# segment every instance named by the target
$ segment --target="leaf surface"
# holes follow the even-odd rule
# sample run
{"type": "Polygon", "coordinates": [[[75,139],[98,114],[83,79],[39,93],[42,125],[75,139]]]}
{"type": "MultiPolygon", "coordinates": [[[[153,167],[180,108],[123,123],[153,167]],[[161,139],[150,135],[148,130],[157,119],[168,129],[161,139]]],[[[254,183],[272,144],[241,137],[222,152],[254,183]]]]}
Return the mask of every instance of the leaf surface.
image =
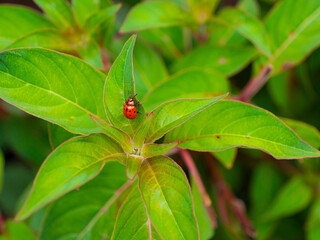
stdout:
{"type": "Polygon", "coordinates": [[[173,162],[170,158],[159,156],[144,160],[139,173],[139,184],[151,221],[164,239],[174,239],[178,240],[182,239],[189,240],[199,239],[198,225],[195,218],[193,203],[190,187],[185,175],[179,166],[173,162]]]}
{"type": "Polygon", "coordinates": [[[242,147],[257,148],[266,152],[272,155],[276,158],[282,159],[286,159],[310,157],[316,157],[320,156],[320,152],[303,141],[289,128],[280,120],[271,113],[263,109],[247,104],[236,101],[228,101],[219,102],[203,111],[184,124],[175,129],[167,134],[166,141],[168,143],[179,141],[179,147],[198,151],[218,151],[227,149],[233,147],[242,147]]]}
{"type": "Polygon", "coordinates": [[[74,133],[86,134],[100,131],[90,118],[90,114],[107,121],[107,118],[103,104],[103,87],[105,79],[105,75],[101,73],[86,63],[74,57],[48,50],[33,48],[25,48],[12,50],[0,53],[0,97],[12,104],[31,114],[59,125],[74,133]]]}
{"type": "Polygon", "coordinates": [[[123,151],[119,144],[118,144],[103,134],[94,134],[89,136],[79,137],[75,137],[61,145],[54,151],[50,154],[41,167],[34,181],[32,189],[23,207],[17,215],[17,220],[21,220],[26,218],[32,213],[40,208],[64,194],[81,185],[93,178],[101,171],[105,161],[112,161],[119,160],[119,155],[123,154],[123,151]]]}

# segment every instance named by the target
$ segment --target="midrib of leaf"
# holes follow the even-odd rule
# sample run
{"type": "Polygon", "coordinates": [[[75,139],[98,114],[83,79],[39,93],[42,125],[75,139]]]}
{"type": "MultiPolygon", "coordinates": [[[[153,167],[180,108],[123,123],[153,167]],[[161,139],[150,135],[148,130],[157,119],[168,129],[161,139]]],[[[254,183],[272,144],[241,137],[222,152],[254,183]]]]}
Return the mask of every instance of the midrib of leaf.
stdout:
{"type": "Polygon", "coordinates": [[[182,232],[181,231],[181,230],[173,213],[169,204],[164,194],[161,186],[158,181],[157,176],[156,177],[155,173],[150,165],[150,164],[147,160],[146,163],[148,167],[148,169],[150,169],[152,173],[153,177],[154,178],[156,182],[159,187],[160,191],[162,195],[165,200],[166,203],[169,208],[169,210],[171,214],[173,217],[175,223],[180,233],[184,240],[185,238],[182,232]]]}
{"type": "Polygon", "coordinates": [[[290,37],[290,35],[276,51],[274,55],[271,60],[273,62],[283,53],[298,36],[317,18],[320,13],[320,7],[319,7],[297,27],[295,33],[293,37],[290,37]]]}
{"type": "Polygon", "coordinates": [[[66,98],[59,94],[50,90],[43,88],[34,84],[28,82],[22,79],[8,73],[0,71],[2,73],[6,75],[8,75],[16,79],[17,80],[22,82],[26,84],[26,85],[30,85],[43,91],[47,92],[60,98],[69,103],[70,103],[75,106],[79,108],[84,111],[90,115],[92,115],[96,117],[101,120],[104,120],[101,117],[96,114],[93,113],[81,106],[77,103],[70,100],[71,99],[66,98]]]}
{"type": "MultiPolygon", "coordinates": [[[[198,138],[207,137],[222,136],[224,135],[225,136],[239,137],[247,139],[247,137],[248,135],[235,134],[221,133],[216,133],[214,134],[210,134],[195,136],[183,139],[184,140],[179,140],[180,143],[182,143],[186,141],[191,140],[198,138]]],[[[266,142],[271,143],[277,146],[277,145],[281,145],[287,147],[291,149],[297,150],[308,153],[314,153],[302,149],[296,148],[291,146],[265,139],[251,136],[249,136],[251,140],[252,139],[259,140],[263,142],[266,142]]],[[[251,146],[240,144],[236,145],[234,146],[245,146],[249,147],[251,146]]],[[[278,148],[279,151],[284,152],[278,148]]],[[[270,152],[264,149],[262,149],[268,152],[270,152]]],[[[270,155],[272,155],[271,152],[270,155]]],[[[261,149],[263,148],[258,148],[261,149]]]]}
{"type": "Polygon", "coordinates": [[[127,188],[131,186],[132,182],[129,180],[124,184],[120,187],[120,188],[116,190],[112,197],[102,206],[100,210],[89,222],[83,230],[84,231],[81,231],[76,239],[79,240],[81,240],[84,235],[88,232],[90,231],[100,218],[103,215],[108,211],[110,207],[121,195],[127,188]]]}

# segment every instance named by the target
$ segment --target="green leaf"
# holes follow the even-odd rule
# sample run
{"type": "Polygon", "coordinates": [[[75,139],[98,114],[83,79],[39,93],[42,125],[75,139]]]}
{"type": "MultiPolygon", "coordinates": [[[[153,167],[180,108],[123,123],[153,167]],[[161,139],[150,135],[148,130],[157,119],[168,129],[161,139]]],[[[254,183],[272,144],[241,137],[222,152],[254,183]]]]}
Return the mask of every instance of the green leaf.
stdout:
{"type": "Polygon", "coordinates": [[[112,234],[111,240],[117,240],[119,239],[124,240],[129,239],[127,240],[132,240],[149,239],[151,228],[146,210],[141,195],[137,186],[134,186],[119,210],[113,233],[112,234]]]}
{"type": "Polygon", "coordinates": [[[5,163],[4,161],[4,157],[2,152],[0,148],[0,194],[1,194],[3,183],[4,163],[5,163]]]}
{"type": "Polygon", "coordinates": [[[141,153],[141,155],[146,158],[149,157],[151,157],[161,155],[166,153],[177,145],[177,143],[167,144],[154,144],[148,143],[150,144],[144,144],[141,153]]]}
{"type": "Polygon", "coordinates": [[[250,188],[250,201],[252,206],[251,211],[252,217],[256,222],[259,226],[261,217],[266,211],[267,207],[271,204],[277,193],[280,187],[282,182],[282,178],[281,173],[274,166],[269,164],[263,163],[256,167],[252,177],[250,188]]]}
{"type": "Polygon", "coordinates": [[[146,135],[149,129],[151,121],[152,121],[153,117],[153,113],[150,113],[148,117],[141,126],[136,133],[134,137],[134,146],[139,149],[142,148],[143,145],[145,141],[146,135]]]}
{"type": "Polygon", "coordinates": [[[96,41],[93,39],[91,38],[88,40],[82,45],[78,47],[78,50],[82,59],[83,59],[90,64],[99,69],[103,69],[102,56],[100,49],[100,47],[96,41]]]}
{"type": "Polygon", "coordinates": [[[212,239],[212,238],[214,234],[214,229],[211,223],[211,220],[205,207],[203,203],[203,199],[201,194],[195,182],[194,178],[191,179],[192,193],[194,202],[195,214],[199,225],[200,239],[201,240],[207,240],[212,239]]]}
{"type": "Polygon", "coordinates": [[[57,29],[54,25],[38,13],[27,8],[11,5],[0,5],[0,25],[5,27],[0,27],[0,50],[4,49],[18,39],[22,37],[35,31],[43,30],[48,29],[57,29]]]}
{"type": "Polygon", "coordinates": [[[53,152],[48,157],[43,164],[38,173],[29,196],[23,207],[17,215],[17,220],[23,220],[35,211],[64,194],[81,185],[93,178],[101,171],[105,161],[110,161],[119,160],[119,157],[123,152],[122,148],[115,142],[103,134],[94,134],[89,136],[79,137],[75,137],[61,145],[53,152]]]}
{"type": "Polygon", "coordinates": [[[124,151],[128,153],[132,153],[133,149],[133,148],[130,137],[124,132],[115,127],[112,126],[105,122],[101,121],[98,119],[92,116],[92,120],[100,127],[105,134],[112,138],[116,141],[123,147],[124,151]]]}
{"type": "Polygon", "coordinates": [[[257,17],[260,15],[260,7],[258,2],[256,1],[258,0],[240,0],[237,5],[239,9],[246,12],[251,15],[257,17]]]}
{"type": "Polygon", "coordinates": [[[31,114],[59,125],[74,133],[86,134],[100,131],[90,118],[90,114],[107,121],[107,117],[103,105],[103,88],[105,76],[86,63],[74,57],[52,51],[41,49],[30,49],[16,49],[0,53],[0,97],[4,100],[14,105],[31,114]]]}
{"type": "Polygon", "coordinates": [[[184,98],[202,98],[212,96],[217,96],[225,93],[229,91],[229,84],[227,79],[223,75],[216,71],[209,69],[192,68],[185,71],[180,72],[172,76],[146,95],[143,101],[145,109],[149,112],[161,104],[168,101],[184,98]]]}
{"type": "Polygon", "coordinates": [[[263,216],[263,219],[267,221],[273,221],[280,218],[290,216],[302,210],[310,203],[312,196],[312,191],[310,187],[305,183],[302,177],[297,176],[291,179],[290,179],[280,191],[274,201],[270,205],[263,216]]]}
{"type": "Polygon", "coordinates": [[[128,179],[133,180],[140,168],[142,162],[144,158],[144,157],[137,155],[128,155],[127,160],[127,165],[126,172],[128,179]]]}
{"type": "Polygon", "coordinates": [[[99,10],[112,5],[112,3],[108,0],[72,0],[72,5],[77,16],[78,21],[81,27],[84,23],[85,23],[85,21],[99,10]]]}
{"type": "Polygon", "coordinates": [[[178,60],[172,67],[172,71],[175,72],[191,67],[210,68],[217,70],[225,75],[231,76],[243,69],[253,58],[256,54],[256,49],[249,47],[240,47],[218,46],[205,46],[203,47],[196,48],[192,51],[178,60]]]}
{"type": "Polygon", "coordinates": [[[251,105],[236,101],[221,101],[203,111],[186,123],[180,126],[167,134],[166,141],[168,143],[179,141],[179,147],[198,151],[218,151],[227,149],[233,147],[242,147],[257,148],[270,154],[276,158],[282,159],[286,159],[310,157],[316,157],[320,156],[320,152],[303,141],[289,128],[280,120],[271,113],[263,109],[251,105]]]}
{"type": "Polygon", "coordinates": [[[264,27],[260,21],[256,18],[250,15],[245,12],[238,9],[232,8],[226,8],[221,12],[216,20],[217,21],[230,27],[235,31],[236,31],[249,40],[258,48],[260,52],[268,56],[271,56],[271,52],[266,31],[264,27]]]}
{"type": "Polygon", "coordinates": [[[140,112],[135,119],[129,119],[124,115],[123,110],[123,106],[129,97],[133,97],[135,95],[134,86],[133,72],[132,57],[133,48],[136,37],[136,35],[132,35],[129,39],[124,46],[121,52],[117,58],[114,62],[108,74],[105,86],[104,93],[104,99],[106,111],[109,119],[112,124],[116,127],[122,130],[127,133],[131,137],[133,137],[136,131],[145,118],[145,113],[143,107],[139,105],[136,96],[134,99],[136,106],[137,111],[140,112]]]}
{"type": "MultiPolygon", "coordinates": [[[[197,114],[226,96],[225,95],[214,98],[202,99],[186,99],[176,100],[169,102],[164,103],[154,110],[152,112],[153,116],[153,120],[150,124],[149,130],[148,130],[145,142],[151,143],[160,138],[169,131],[176,127],[180,125],[184,122],[193,117],[197,114]]],[[[149,114],[148,118],[151,116],[149,114]]]]}
{"type": "Polygon", "coordinates": [[[103,239],[103,236],[106,235],[110,237],[112,233],[114,224],[119,206],[129,186],[125,174],[125,166],[115,162],[108,162],[99,175],[91,181],[83,186],[77,191],[72,191],[54,202],[48,209],[41,230],[40,239],[45,240],[52,240],[61,239],[69,237],[73,239],[103,239]]]}
{"type": "Polygon", "coordinates": [[[143,162],[139,172],[139,185],[151,221],[164,239],[192,239],[190,240],[199,239],[199,233],[194,211],[193,202],[189,185],[185,175],[179,166],[173,162],[170,158],[160,156],[147,159],[143,162]]]}
{"type": "Polygon", "coordinates": [[[6,47],[9,49],[24,47],[40,47],[58,50],[61,51],[69,52],[73,51],[73,49],[71,45],[67,40],[59,31],[52,29],[48,29],[46,30],[41,30],[32,32],[29,34],[27,34],[22,37],[18,39],[8,46],[6,47]]]}
{"type": "Polygon", "coordinates": [[[297,64],[303,60],[310,53],[320,45],[320,5],[318,0],[311,0],[307,1],[303,0],[299,0],[293,1],[289,0],[285,0],[276,5],[268,15],[265,22],[266,29],[270,38],[273,55],[270,60],[274,67],[274,74],[278,73],[284,69],[297,64]]]}
{"type": "Polygon", "coordinates": [[[214,152],[210,153],[222,164],[228,169],[231,169],[233,167],[235,159],[236,159],[237,152],[237,148],[231,148],[223,151],[214,152]]]}
{"type": "Polygon", "coordinates": [[[97,12],[87,19],[84,25],[84,28],[86,32],[91,33],[95,30],[105,21],[109,18],[115,15],[116,13],[119,9],[121,5],[119,3],[118,5],[112,6],[108,8],[103,9],[97,12]]]}
{"type": "Polygon", "coordinates": [[[71,27],[75,26],[75,20],[73,11],[70,6],[68,2],[65,0],[34,0],[34,1],[39,7],[43,9],[43,10],[51,21],[55,23],[61,30],[70,30],[71,27]]]}
{"type": "Polygon", "coordinates": [[[59,145],[73,137],[77,136],[76,135],[71,133],[63,128],[59,126],[54,124],[48,123],[48,130],[49,140],[52,150],[53,150],[59,146],[59,145]]]}
{"type": "Polygon", "coordinates": [[[134,71],[135,83],[136,90],[141,98],[148,92],[152,89],[167,77],[168,73],[165,65],[163,61],[157,53],[151,48],[145,44],[139,43],[139,40],[135,46],[135,53],[133,57],[133,61],[135,65],[134,71]]]}
{"type": "Polygon", "coordinates": [[[293,130],[304,140],[309,143],[309,144],[315,148],[320,148],[320,134],[319,130],[315,127],[306,123],[299,121],[291,119],[286,118],[282,118],[283,121],[293,130]]]}
{"type": "Polygon", "coordinates": [[[313,204],[310,210],[306,225],[307,238],[305,239],[310,240],[318,240],[320,237],[320,218],[319,220],[320,212],[320,198],[318,197],[313,204]]]}
{"type": "MultiPolygon", "coordinates": [[[[36,240],[36,238],[30,229],[26,225],[25,223],[19,223],[15,222],[12,220],[8,220],[5,224],[4,229],[2,229],[4,234],[4,240],[22,240],[20,239],[27,240],[36,240]]],[[[0,238],[2,237],[1,235],[0,238]]]]}
{"type": "Polygon", "coordinates": [[[143,2],[136,5],[131,9],[122,26],[120,30],[123,32],[136,31],[152,28],[168,27],[172,26],[183,25],[186,18],[185,12],[178,6],[170,1],[151,1],[147,2],[143,2]]]}

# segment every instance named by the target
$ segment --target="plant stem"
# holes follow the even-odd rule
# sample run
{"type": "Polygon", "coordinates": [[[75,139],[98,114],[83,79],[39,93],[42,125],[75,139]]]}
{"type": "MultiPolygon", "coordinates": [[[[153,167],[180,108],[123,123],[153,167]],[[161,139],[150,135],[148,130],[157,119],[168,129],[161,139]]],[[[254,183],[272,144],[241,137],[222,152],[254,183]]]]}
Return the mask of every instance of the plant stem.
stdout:
{"type": "Polygon", "coordinates": [[[107,71],[108,70],[109,70],[111,66],[110,64],[109,57],[107,51],[104,47],[101,47],[102,60],[103,66],[103,70],[107,71]]]}
{"type": "Polygon", "coordinates": [[[210,170],[212,179],[217,191],[217,203],[219,207],[218,210],[222,221],[226,225],[230,225],[230,222],[226,205],[228,204],[240,222],[243,228],[245,233],[250,237],[254,238],[257,235],[251,223],[248,219],[245,212],[245,206],[241,200],[236,198],[223,178],[223,177],[219,170],[219,167],[215,160],[209,153],[205,153],[205,157],[210,170]]]}
{"type": "Polygon", "coordinates": [[[245,102],[249,102],[252,97],[262,88],[267,81],[270,76],[273,69],[273,66],[270,64],[268,64],[260,70],[259,74],[251,79],[247,84],[239,95],[238,98],[238,100],[245,102]]]}
{"type": "Polygon", "coordinates": [[[182,158],[187,166],[188,169],[195,180],[195,182],[202,196],[203,202],[204,205],[207,211],[210,218],[212,227],[215,228],[217,227],[216,215],[213,209],[211,200],[208,194],[202,181],[199,173],[192,158],[192,157],[188,151],[184,149],[180,149],[179,152],[182,158]]]}

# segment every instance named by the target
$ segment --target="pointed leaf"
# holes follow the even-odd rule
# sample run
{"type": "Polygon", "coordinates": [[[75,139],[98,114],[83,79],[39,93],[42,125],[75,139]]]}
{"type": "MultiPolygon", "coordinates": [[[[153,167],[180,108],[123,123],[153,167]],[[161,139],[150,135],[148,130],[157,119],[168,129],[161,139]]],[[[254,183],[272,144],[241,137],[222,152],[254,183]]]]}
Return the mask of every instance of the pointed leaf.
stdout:
{"type": "Polygon", "coordinates": [[[57,25],[60,29],[64,30],[68,30],[72,27],[75,26],[75,20],[73,12],[69,4],[66,0],[34,0],[34,2],[40,6],[44,11],[47,15],[49,19],[57,25]]]}
{"type": "Polygon", "coordinates": [[[40,169],[34,181],[33,186],[28,198],[23,207],[17,216],[17,220],[21,220],[26,218],[32,213],[45,205],[71,190],[83,184],[96,176],[101,170],[105,161],[110,161],[119,160],[118,156],[124,153],[123,152],[122,148],[115,142],[103,134],[94,134],[89,136],[79,137],[75,137],[61,145],[53,152],[47,158],[40,169]]]}
{"type": "Polygon", "coordinates": [[[177,145],[177,143],[167,144],[154,144],[150,143],[148,144],[144,144],[141,153],[141,155],[146,158],[165,154],[166,153],[177,145]]]}
{"type": "Polygon", "coordinates": [[[137,155],[128,155],[127,161],[127,165],[126,172],[128,179],[133,180],[140,168],[142,162],[144,158],[144,157],[137,155]]]}
{"type": "Polygon", "coordinates": [[[129,239],[127,240],[132,240],[149,239],[151,229],[149,228],[151,227],[149,222],[147,213],[141,195],[137,186],[134,186],[119,210],[117,218],[111,240],[117,240],[119,239],[124,240],[129,239]]]}
{"type": "Polygon", "coordinates": [[[36,31],[47,29],[57,29],[54,25],[38,13],[27,8],[19,6],[9,5],[0,5],[0,25],[5,27],[0,27],[0,50],[4,49],[18,39],[26,35],[36,31]]]}
{"type": "Polygon", "coordinates": [[[131,95],[132,98],[135,95],[134,86],[133,72],[132,57],[133,48],[136,37],[136,35],[132,35],[128,40],[124,46],[121,52],[113,64],[108,74],[105,86],[104,93],[104,101],[107,114],[110,121],[114,126],[122,130],[127,133],[131,137],[133,137],[139,126],[143,122],[145,118],[145,113],[143,107],[139,105],[136,97],[133,98],[136,104],[137,111],[140,112],[135,119],[128,119],[123,113],[123,105],[131,95]]]}
{"type": "Polygon", "coordinates": [[[172,129],[178,126],[189,119],[197,114],[202,111],[209,106],[215,103],[227,95],[223,95],[225,96],[220,96],[215,98],[207,99],[185,99],[177,100],[165,103],[161,105],[153,111],[153,120],[150,125],[149,129],[147,133],[146,140],[147,143],[151,143],[158,139],[172,129]]]}
{"type": "Polygon", "coordinates": [[[214,152],[210,153],[215,156],[216,159],[220,161],[227,169],[231,169],[233,166],[234,162],[236,158],[237,152],[237,148],[232,148],[222,151],[214,152]]]}
{"type": "Polygon", "coordinates": [[[271,61],[274,67],[274,74],[278,73],[282,70],[293,65],[296,65],[315,49],[320,45],[320,7],[319,0],[311,0],[307,1],[303,0],[297,0],[293,1],[289,0],[285,0],[277,4],[268,15],[266,19],[265,24],[271,43],[273,55],[271,61]]]}
{"type": "Polygon", "coordinates": [[[182,71],[174,75],[147,94],[143,100],[144,107],[149,112],[161,104],[168,101],[184,98],[203,98],[211,96],[217,96],[225,93],[229,91],[229,84],[227,79],[220,73],[216,71],[210,69],[200,68],[195,68],[182,71]]]}
{"type": "Polygon", "coordinates": [[[305,183],[302,177],[297,176],[289,180],[284,187],[280,191],[275,199],[268,208],[263,216],[263,219],[269,221],[273,221],[280,218],[289,216],[294,214],[304,209],[308,205],[311,200],[312,196],[312,191],[310,187],[305,183]]]}
{"type": "Polygon", "coordinates": [[[199,235],[197,223],[196,221],[190,187],[185,175],[179,166],[173,162],[170,158],[160,156],[146,159],[143,163],[139,172],[139,186],[145,202],[150,219],[164,239],[191,239],[189,240],[199,239],[199,235]]]}
{"type": "Polygon", "coordinates": [[[320,152],[313,148],[303,141],[289,128],[280,120],[271,113],[258,107],[236,101],[221,101],[202,112],[187,122],[167,134],[166,141],[168,143],[179,141],[179,147],[200,151],[218,151],[227,149],[231,147],[242,147],[257,148],[270,154],[276,158],[285,159],[312,157],[320,156],[320,152]]]}
{"type": "Polygon", "coordinates": [[[8,220],[4,225],[2,230],[2,234],[0,235],[0,239],[5,240],[21,240],[19,239],[28,240],[36,240],[36,238],[32,231],[31,230],[26,224],[21,222],[19,223],[15,222],[12,220],[8,220]],[[1,238],[4,237],[4,239],[1,238]]]}
{"type": "Polygon", "coordinates": [[[172,70],[174,72],[184,69],[192,67],[197,67],[204,68],[202,67],[210,68],[214,69],[224,74],[229,76],[233,75],[243,69],[253,58],[256,54],[256,49],[249,47],[234,47],[224,46],[226,47],[218,46],[207,46],[203,47],[196,48],[192,51],[181,58],[173,65],[172,70]]]}
{"type": "Polygon", "coordinates": [[[72,191],[54,202],[48,209],[41,229],[40,239],[45,240],[53,240],[66,238],[72,236],[81,240],[88,239],[103,239],[102,236],[106,234],[111,236],[119,204],[122,197],[129,186],[125,174],[125,166],[115,162],[108,162],[97,177],[83,186],[77,191],[72,191]]]}
{"type": "Polygon", "coordinates": [[[20,108],[29,113],[59,125],[74,133],[86,134],[101,131],[90,118],[90,114],[107,121],[107,117],[103,105],[103,87],[105,76],[89,65],[82,61],[74,57],[43,49],[30,49],[16,49],[0,53],[0,97],[4,100],[20,108]]]}
{"type": "Polygon", "coordinates": [[[122,26],[121,29],[122,32],[137,31],[152,28],[167,27],[171,26],[182,25],[186,17],[184,11],[178,6],[170,1],[151,1],[147,2],[143,2],[139,4],[132,8],[122,26]]]}

